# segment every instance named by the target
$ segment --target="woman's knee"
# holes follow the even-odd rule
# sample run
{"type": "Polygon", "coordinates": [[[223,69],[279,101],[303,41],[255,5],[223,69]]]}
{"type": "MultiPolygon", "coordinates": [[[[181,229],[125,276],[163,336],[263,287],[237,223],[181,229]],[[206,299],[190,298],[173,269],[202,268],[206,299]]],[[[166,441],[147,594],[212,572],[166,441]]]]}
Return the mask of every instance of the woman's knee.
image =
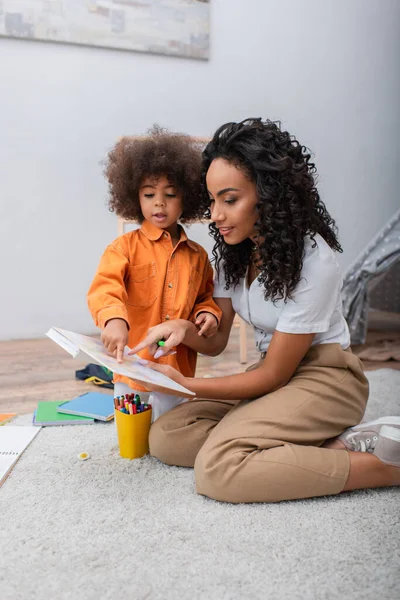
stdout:
{"type": "Polygon", "coordinates": [[[149,447],[150,455],[169,465],[193,467],[197,451],[196,445],[192,439],[190,430],[186,424],[185,416],[184,405],[180,405],[156,419],[150,428],[149,441],[149,447]]]}
{"type": "Polygon", "coordinates": [[[218,453],[206,443],[197,455],[194,466],[196,489],[197,493],[218,501],[236,503],[244,501],[238,498],[236,487],[237,483],[237,467],[232,460],[230,453],[221,452],[220,448],[218,453]]]}
{"type": "MultiPolygon", "coordinates": [[[[194,465],[196,489],[197,493],[218,501],[231,503],[272,502],[278,502],[290,499],[288,488],[292,485],[287,471],[274,461],[264,460],[260,461],[256,455],[261,451],[251,448],[241,448],[228,446],[224,449],[220,444],[214,447],[208,443],[199,451],[194,465]],[[260,478],[260,465],[262,465],[262,473],[260,478]]],[[[263,449],[263,453],[272,451],[263,449]]]]}

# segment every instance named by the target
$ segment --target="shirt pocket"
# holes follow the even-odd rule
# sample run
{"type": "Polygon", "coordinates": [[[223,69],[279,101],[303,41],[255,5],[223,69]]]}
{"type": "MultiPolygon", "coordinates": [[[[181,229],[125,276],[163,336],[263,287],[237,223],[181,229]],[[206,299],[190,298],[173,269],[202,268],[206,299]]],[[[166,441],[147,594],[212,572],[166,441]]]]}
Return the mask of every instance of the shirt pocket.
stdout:
{"type": "Polygon", "coordinates": [[[189,278],[187,294],[186,305],[189,316],[193,310],[198,296],[202,281],[202,275],[201,271],[197,268],[192,267],[189,278]]]}
{"type": "Polygon", "coordinates": [[[151,306],[157,298],[157,282],[156,275],[157,275],[155,262],[145,264],[132,266],[130,269],[128,279],[126,286],[128,296],[127,303],[130,306],[144,308],[151,306]]]}

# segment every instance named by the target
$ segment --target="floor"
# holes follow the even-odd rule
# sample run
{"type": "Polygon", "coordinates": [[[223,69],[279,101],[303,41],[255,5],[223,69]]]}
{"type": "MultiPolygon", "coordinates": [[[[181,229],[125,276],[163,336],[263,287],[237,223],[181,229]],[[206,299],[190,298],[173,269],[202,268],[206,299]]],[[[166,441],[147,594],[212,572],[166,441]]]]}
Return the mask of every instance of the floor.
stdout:
{"type": "MultiPolygon", "coordinates": [[[[4,515],[4,525],[0,530],[0,547],[4,549],[0,574],[1,600],[41,600],[50,596],[59,600],[112,600],[122,598],[141,600],[174,600],[178,598],[231,600],[235,598],[258,600],[335,600],[348,597],[354,600],[392,600],[400,597],[398,489],[367,490],[335,496],[273,504],[221,504],[196,494],[193,470],[167,466],[149,456],[130,462],[119,457],[114,423],[98,423],[91,426],[55,427],[43,428],[1,488],[0,515],[4,515]],[[80,461],[77,457],[83,451],[90,453],[90,460],[80,461]]],[[[90,361],[73,359],[49,339],[0,343],[0,412],[31,413],[39,400],[68,399],[91,388],[88,384],[75,380],[75,370],[90,361]]],[[[367,373],[372,390],[366,418],[371,419],[383,414],[398,414],[399,371],[380,369],[367,373]]],[[[228,349],[218,358],[199,357],[198,375],[208,375],[236,372],[245,368],[239,361],[239,330],[234,328],[228,349]]],[[[12,425],[30,425],[31,417],[24,413],[12,425]]],[[[257,358],[249,331],[249,364],[257,358]]]]}
{"type": "MultiPolygon", "coordinates": [[[[18,462],[0,490],[1,600],[121,600],[393,600],[400,597],[399,488],[369,490],[293,502],[241,504],[218,503],[195,493],[194,469],[170,467],[149,456],[131,461],[119,457],[115,423],[98,423],[90,426],[44,427],[18,462]],[[87,452],[91,459],[84,461],[77,459],[80,452],[87,452]]],[[[380,369],[367,373],[371,388],[371,398],[365,419],[373,419],[384,414],[399,414],[400,371],[380,369]]],[[[11,426],[30,425],[30,415],[18,416],[11,426]]]]}
{"type": "Polygon", "coordinates": [[[386,368],[400,370],[400,331],[386,330],[372,330],[368,333],[365,345],[353,346],[353,352],[361,356],[365,370],[372,370],[386,368]],[[386,355],[396,355],[397,360],[381,360],[386,355]],[[377,360],[378,356],[381,359],[377,360]],[[372,358],[372,360],[367,359],[372,358]]]}
{"type": "MultiPolygon", "coordinates": [[[[38,400],[68,400],[88,390],[88,384],[75,379],[75,371],[91,361],[85,356],[74,359],[48,338],[36,340],[21,340],[0,342],[0,413],[12,412],[19,414],[32,413],[36,407],[38,400]]],[[[241,371],[258,360],[258,354],[255,350],[252,332],[249,327],[247,332],[248,360],[247,366],[239,363],[239,327],[234,326],[227,349],[218,357],[199,356],[197,376],[230,374],[241,371]]],[[[366,370],[385,368],[400,369],[400,362],[393,361],[385,362],[364,361],[366,370]]],[[[380,336],[375,332],[370,332],[367,341],[367,345],[374,342],[380,336]]],[[[354,348],[359,352],[365,346],[354,348]]],[[[110,393],[107,389],[104,393],[110,393]]]]}

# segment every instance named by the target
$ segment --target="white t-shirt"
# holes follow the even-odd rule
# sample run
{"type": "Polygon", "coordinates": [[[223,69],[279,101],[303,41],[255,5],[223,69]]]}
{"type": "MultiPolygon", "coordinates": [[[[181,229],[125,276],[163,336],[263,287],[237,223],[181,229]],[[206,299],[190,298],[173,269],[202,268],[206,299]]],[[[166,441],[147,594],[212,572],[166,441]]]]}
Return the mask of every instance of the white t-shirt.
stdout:
{"type": "Polygon", "coordinates": [[[222,262],[220,270],[220,277],[214,281],[214,298],[231,298],[233,308],[237,314],[254,328],[257,349],[262,353],[267,350],[274,331],[297,334],[316,333],[312,345],[328,343],[340,343],[344,350],[350,346],[349,328],[342,314],[341,290],[342,284],[341,271],[334,252],[320,235],[315,234],[316,247],[313,247],[313,242],[308,235],[305,239],[305,251],[301,279],[292,293],[292,298],[286,301],[278,300],[275,304],[270,300],[264,300],[264,287],[256,277],[249,288],[246,277],[242,278],[236,287],[226,290],[222,262]]]}

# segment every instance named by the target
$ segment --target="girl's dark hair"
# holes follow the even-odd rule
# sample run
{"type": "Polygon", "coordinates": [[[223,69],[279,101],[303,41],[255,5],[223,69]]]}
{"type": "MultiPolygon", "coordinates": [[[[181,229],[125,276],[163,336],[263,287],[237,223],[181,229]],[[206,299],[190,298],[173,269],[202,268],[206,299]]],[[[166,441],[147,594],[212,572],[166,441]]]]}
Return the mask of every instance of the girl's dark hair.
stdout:
{"type": "MultiPolygon", "coordinates": [[[[304,237],[309,234],[315,247],[315,234],[319,233],[333,250],[343,252],[336,235],[337,229],[318,193],[315,180],[316,168],[311,159],[310,151],[287,132],[281,131],[280,124],[259,118],[251,118],[238,123],[228,123],[219,128],[203,152],[202,188],[205,208],[210,207],[206,186],[206,175],[212,161],[220,157],[239,168],[256,186],[258,201],[257,206],[259,217],[255,226],[262,241],[259,248],[260,260],[258,266],[261,270],[259,278],[265,289],[265,299],[276,300],[289,298],[301,277],[304,253],[304,237]]],[[[237,285],[244,276],[250,262],[253,242],[248,239],[236,245],[227,245],[215,225],[211,223],[210,230],[215,242],[213,254],[218,274],[222,262],[225,274],[226,288],[237,285]]]]}
{"type": "Polygon", "coordinates": [[[109,185],[109,207],[111,211],[128,220],[143,222],[144,218],[140,209],[139,196],[139,191],[141,184],[145,177],[155,177],[166,176],[182,195],[182,204],[183,212],[180,221],[185,222],[197,219],[203,215],[204,211],[200,201],[201,193],[200,183],[201,167],[201,147],[187,135],[169,132],[156,125],[142,137],[125,137],[120,140],[109,153],[105,163],[104,173],[109,185]]]}

